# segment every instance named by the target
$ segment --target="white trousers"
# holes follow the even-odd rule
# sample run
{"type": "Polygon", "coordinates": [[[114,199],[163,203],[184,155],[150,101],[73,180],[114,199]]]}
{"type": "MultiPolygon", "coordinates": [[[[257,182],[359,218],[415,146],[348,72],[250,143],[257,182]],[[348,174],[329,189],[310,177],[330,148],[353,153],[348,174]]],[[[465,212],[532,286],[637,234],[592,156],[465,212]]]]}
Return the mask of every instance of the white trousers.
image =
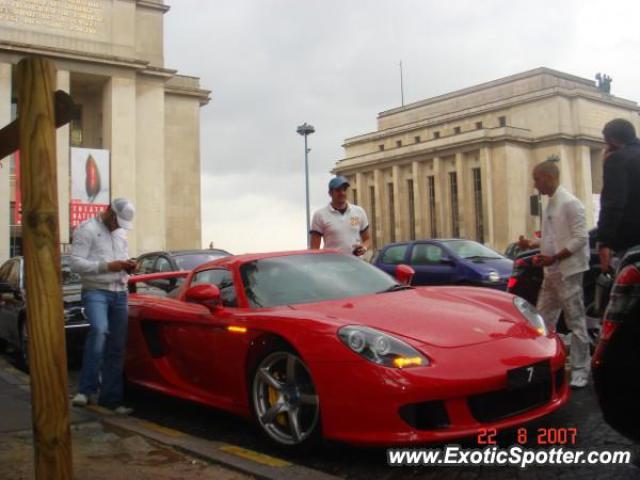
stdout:
{"type": "Polygon", "coordinates": [[[537,304],[537,309],[544,320],[549,331],[555,332],[560,313],[564,313],[564,319],[568,329],[572,332],[571,338],[570,359],[572,374],[572,379],[581,378],[587,379],[590,371],[590,355],[589,338],[586,326],[586,318],[583,297],[583,272],[563,278],[560,271],[545,273],[537,304]]]}

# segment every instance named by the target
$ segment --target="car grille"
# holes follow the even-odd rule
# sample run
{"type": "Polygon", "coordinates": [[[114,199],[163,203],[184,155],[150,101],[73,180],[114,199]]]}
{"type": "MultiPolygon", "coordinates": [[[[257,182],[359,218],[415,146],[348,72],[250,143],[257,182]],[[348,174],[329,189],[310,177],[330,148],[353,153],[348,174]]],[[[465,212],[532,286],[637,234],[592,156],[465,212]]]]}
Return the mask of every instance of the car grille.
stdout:
{"type": "Polygon", "coordinates": [[[468,406],[474,418],[480,422],[492,422],[530,410],[546,403],[550,401],[552,392],[551,378],[547,380],[512,390],[505,389],[471,396],[467,399],[468,406]]]}
{"type": "Polygon", "coordinates": [[[404,405],[399,410],[399,414],[402,419],[412,427],[419,430],[430,430],[448,428],[450,424],[449,419],[444,402],[440,400],[434,400],[420,403],[404,405]]]}

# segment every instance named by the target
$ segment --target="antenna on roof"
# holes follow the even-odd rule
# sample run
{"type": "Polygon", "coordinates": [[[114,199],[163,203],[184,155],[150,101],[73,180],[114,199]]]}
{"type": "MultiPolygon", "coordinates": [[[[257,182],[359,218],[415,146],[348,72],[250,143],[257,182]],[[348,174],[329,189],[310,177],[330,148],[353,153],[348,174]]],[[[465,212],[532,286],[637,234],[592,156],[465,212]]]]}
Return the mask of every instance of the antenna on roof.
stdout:
{"type": "Polygon", "coordinates": [[[402,61],[399,62],[400,78],[401,98],[401,104],[403,108],[404,106],[404,101],[403,82],[403,74],[402,61]]]}

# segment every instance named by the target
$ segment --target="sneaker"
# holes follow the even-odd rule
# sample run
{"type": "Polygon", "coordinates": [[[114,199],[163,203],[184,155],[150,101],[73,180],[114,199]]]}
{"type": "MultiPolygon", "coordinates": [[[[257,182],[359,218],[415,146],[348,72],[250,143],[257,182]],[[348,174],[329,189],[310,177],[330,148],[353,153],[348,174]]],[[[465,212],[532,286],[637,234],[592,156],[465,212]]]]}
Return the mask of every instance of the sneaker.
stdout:
{"type": "Polygon", "coordinates": [[[579,376],[571,379],[570,386],[573,388],[583,388],[587,386],[588,382],[588,378],[579,376]]]}
{"type": "Polygon", "coordinates": [[[113,413],[124,416],[130,415],[134,412],[133,408],[122,405],[112,409],[113,413]]]}
{"type": "Polygon", "coordinates": [[[89,401],[89,400],[88,396],[82,393],[77,393],[73,398],[71,402],[73,406],[79,406],[83,407],[88,405],[89,401]]]}

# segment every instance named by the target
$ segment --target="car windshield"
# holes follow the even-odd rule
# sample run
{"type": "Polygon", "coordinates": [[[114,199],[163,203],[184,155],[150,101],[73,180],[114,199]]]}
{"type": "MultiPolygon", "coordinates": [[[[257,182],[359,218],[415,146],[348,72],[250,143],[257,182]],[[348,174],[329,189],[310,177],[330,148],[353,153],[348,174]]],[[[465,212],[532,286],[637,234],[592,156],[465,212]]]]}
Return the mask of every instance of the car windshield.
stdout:
{"type": "Polygon", "coordinates": [[[442,242],[444,244],[462,259],[501,259],[503,257],[493,250],[475,241],[463,240],[451,240],[442,242]]]}
{"type": "Polygon", "coordinates": [[[63,285],[69,285],[80,284],[81,279],[80,275],[71,271],[70,260],[70,256],[62,256],[61,261],[61,267],[62,279],[63,285]]]}
{"type": "Polygon", "coordinates": [[[342,254],[301,254],[263,259],[244,264],[240,270],[249,304],[254,308],[293,304],[308,303],[392,291],[397,284],[392,277],[360,259],[342,254]]]}
{"type": "Polygon", "coordinates": [[[173,257],[177,265],[180,270],[191,270],[198,266],[213,260],[227,256],[229,255],[225,253],[213,251],[214,252],[186,254],[176,255],[173,257]]]}

